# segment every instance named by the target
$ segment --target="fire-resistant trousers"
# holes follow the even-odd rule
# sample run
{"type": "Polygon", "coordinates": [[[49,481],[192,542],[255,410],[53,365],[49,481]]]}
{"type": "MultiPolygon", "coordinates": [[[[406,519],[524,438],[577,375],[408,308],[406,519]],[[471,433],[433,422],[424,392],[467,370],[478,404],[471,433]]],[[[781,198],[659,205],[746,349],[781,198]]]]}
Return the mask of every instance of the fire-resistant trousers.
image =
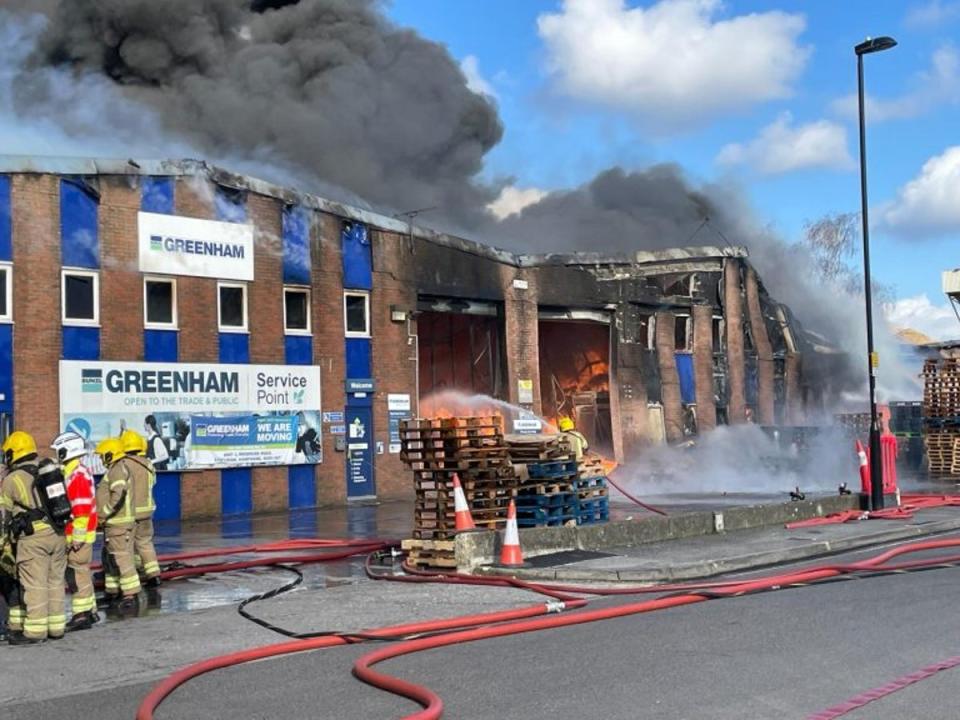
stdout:
{"type": "Polygon", "coordinates": [[[85,543],[77,550],[69,550],[67,557],[67,585],[71,593],[71,610],[74,615],[94,611],[96,603],[90,566],[93,555],[93,543],[85,543]]]}
{"type": "Polygon", "coordinates": [[[134,540],[136,554],[142,567],[144,577],[148,579],[159,576],[161,571],[153,542],[154,530],[153,522],[151,518],[136,520],[134,540]]]}
{"type": "Polygon", "coordinates": [[[116,592],[118,588],[124,597],[132,597],[138,594],[141,588],[140,582],[134,560],[134,536],[135,530],[134,523],[123,525],[107,525],[104,529],[104,538],[105,548],[112,561],[112,572],[108,575],[105,569],[105,589],[109,592],[116,592]]]}
{"type": "Polygon", "coordinates": [[[63,535],[49,531],[21,536],[17,543],[17,571],[22,593],[22,602],[25,607],[23,634],[30,639],[58,638],[64,636],[66,619],[65,612],[65,589],[66,549],[63,535]]]}
{"type": "Polygon", "coordinates": [[[22,632],[23,628],[24,610],[22,603],[22,593],[17,579],[11,575],[0,571],[0,617],[6,610],[6,616],[2,618],[6,623],[7,631],[12,633],[17,632],[22,632]]]}

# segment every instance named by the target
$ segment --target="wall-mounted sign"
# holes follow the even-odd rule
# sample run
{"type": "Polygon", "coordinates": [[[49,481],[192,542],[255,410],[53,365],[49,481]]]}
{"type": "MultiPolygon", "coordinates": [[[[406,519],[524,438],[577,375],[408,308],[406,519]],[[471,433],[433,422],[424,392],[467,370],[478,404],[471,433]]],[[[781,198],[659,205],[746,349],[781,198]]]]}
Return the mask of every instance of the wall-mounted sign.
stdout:
{"type": "Polygon", "coordinates": [[[324,424],[335,423],[340,424],[344,423],[344,413],[341,411],[325,411],[322,416],[322,420],[324,424]]]}
{"type": "Polygon", "coordinates": [[[518,379],[518,404],[533,404],[533,381],[530,379],[518,379]]]}
{"type": "Polygon", "coordinates": [[[388,408],[389,444],[389,453],[394,454],[401,452],[400,426],[400,422],[411,417],[411,396],[408,394],[388,394],[387,398],[388,408]]]}
{"type": "Polygon", "coordinates": [[[333,435],[339,435],[341,436],[346,435],[346,424],[340,424],[338,425],[330,425],[329,432],[333,435]]]}
{"type": "Polygon", "coordinates": [[[542,421],[536,418],[518,418],[513,420],[513,432],[519,434],[537,434],[541,432],[543,427],[542,421]]]}
{"type": "Polygon", "coordinates": [[[254,234],[253,225],[189,218],[172,215],[139,212],[138,217],[139,255],[139,268],[141,272],[193,276],[250,281],[254,280],[254,234]]]}
{"type": "Polygon", "coordinates": [[[321,383],[319,366],[303,366],[60,361],[60,405],[61,427],[87,427],[86,439],[93,444],[106,437],[115,437],[128,427],[147,436],[149,455],[159,470],[169,471],[200,468],[317,463],[322,462],[321,383]]]}
{"type": "Polygon", "coordinates": [[[347,379],[345,382],[346,393],[369,393],[375,391],[375,383],[373,379],[347,379]]]}

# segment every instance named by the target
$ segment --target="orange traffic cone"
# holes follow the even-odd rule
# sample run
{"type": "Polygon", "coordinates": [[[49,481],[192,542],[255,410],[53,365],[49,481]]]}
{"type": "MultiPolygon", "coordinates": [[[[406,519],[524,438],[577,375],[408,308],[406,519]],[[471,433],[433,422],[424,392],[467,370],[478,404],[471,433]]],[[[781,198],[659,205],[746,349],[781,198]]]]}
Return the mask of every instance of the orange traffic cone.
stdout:
{"type": "Polygon", "coordinates": [[[859,463],[859,468],[861,483],[861,492],[865,494],[870,494],[871,490],[871,482],[870,469],[866,450],[858,438],[856,441],[856,451],[858,455],[859,463]]]}
{"type": "Polygon", "coordinates": [[[458,475],[454,472],[453,477],[455,516],[455,528],[457,532],[477,529],[471,515],[458,475]]]}
{"type": "Polygon", "coordinates": [[[500,558],[500,565],[504,567],[520,567],[525,565],[520,545],[518,528],[516,516],[516,507],[512,498],[508,507],[507,521],[500,558]]]}

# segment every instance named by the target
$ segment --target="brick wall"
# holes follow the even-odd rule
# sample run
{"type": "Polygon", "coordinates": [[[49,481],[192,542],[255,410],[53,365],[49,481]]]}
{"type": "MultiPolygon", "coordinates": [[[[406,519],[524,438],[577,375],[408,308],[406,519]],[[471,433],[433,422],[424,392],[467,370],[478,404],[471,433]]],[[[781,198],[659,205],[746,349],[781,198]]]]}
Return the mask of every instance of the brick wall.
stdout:
{"type": "Polygon", "coordinates": [[[774,368],[772,347],[762,313],[759,296],[758,280],[755,271],[751,268],[747,270],[746,281],[746,288],[747,306],[756,349],[758,358],[758,415],[757,422],[763,425],[771,425],[775,423],[774,406],[774,368]]]}
{"type": "Polygon", "coordinates": [[[724,312],[727,346],[728,386],[729,395],[728,406],[728,419],[731,424],[746,422],[745,403],[745,368],[742,289],[740,279],[741,261],[734,259],[727,259],[724,263],[723,288],[724,312]]]}
{"type": "Polygon", "coordinates": [[[693,356],[697,410],[697,425],[699,433],[706,432],[716,427],[716,409],[713,384],[713,340],[712,335],[713,307],[709,305],[695,305],[692,309],[693,333],[693,356]]]}
{"type": "MultiPolygon", "coordinates": [[[[179,362],[214,363],[219,362],[219,341],[217,309],[217,283],[216,279],[182,276],[177,278],[179,327],[179,362]]],[[[178,216],[215,220],[211,190],[204,185],[205,181],[198,178],[177,179],[175,186],[175,209],[178,216]]]]}
{"type": "Polygon", "coordinates": [[[58,384],[62,340],[61,331],[60,277],[61,263],[59,217],[59,178],[54,176],[14,175],[12,179],[11,202],[13,238],[13,293],[15,397],[14,416],[16,427],[33,434],[39,443],[46,443],[59,432],[58,384]]]}
{"type": "Polygon", "coordinates": [[[542,412],[540,389],[539,353],[538,294],[537,275],[532,270],[503,265],[500,271],[504,297],[505,350],[507,369],[508,401],[519,405],[518,379],[531,380],[533,385],[533,411],[540,416],[542,412]],[[514,279],[528,282],[528,289],[521,289],[513,286],[514,279]]]}
{"type": "Polygon", "coordinates": [[[648,399],[642,369],[642,356],[646,347],[634,342],[620,342],[617,347],[616,360],[622,443],[624,457],[629,458],[640,452],[649,442],[649,417],[647,405],[648,399]]]}
{"type": "Polygon", "coordinates": [[[680,387],[675,356],[675,334],[676,318],[672,312],[657,312],[656,317],[656,348],[661,380],[661,394],[667,442],[675,442],[683,439],[683,417],[680,387]]]}
{"type": "Polygon", "coordinates": [[[221,494],[220,473],[217,469],[216,470],[192,471],[181,474],[181,516],[186,519],[217,517],[221,516],[221,494]]]}
{"type": "Polygon", "coordinates": [[[117,176],[101,177],[100,192],[99,232],[101,259],[101,275],[100,284],[101,360],[135,361],[144,359],[143,338],[144,334],[143,283],[138,264],[138,244],[137,215],[140,205],[140,188],[134,179],[117,176]]]}
{"type": "Polygon", "coordinates": [[[795,352],[788,352],[785,359],[785,383],[786,405],[785,424],[802,425],[805,421],[805,416],[800,381],[800,369],[801,358],[800,354],[795,352]]]}

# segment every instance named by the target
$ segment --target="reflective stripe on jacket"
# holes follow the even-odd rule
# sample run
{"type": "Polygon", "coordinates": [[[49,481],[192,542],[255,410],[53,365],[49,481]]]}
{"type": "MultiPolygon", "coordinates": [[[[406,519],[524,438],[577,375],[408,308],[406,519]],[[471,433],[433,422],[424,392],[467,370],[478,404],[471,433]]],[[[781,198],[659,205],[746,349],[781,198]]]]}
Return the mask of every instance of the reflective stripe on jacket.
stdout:
{"type": "Polygon", "coordinates": [[[79,458],[67,462],[64,468],[68,497],[71,504],[72,518],[66,527],[66,538],[68,543],[77,542],[94,543],[97,525],[97,512],[95,496],[95,483],[92,475],[79,458]]]}
{"type": "Polygon", "coordinates": [[[133,495],[128,471],[121,462],[117,461],[109,469],[96,488],[97,511],[103,525],[112,526],[133,524],[135,519],[133,512],[133,495]]]}
{"type": "Polygon", "coordinates": [[[151,519],[156,508],[153,495],[153,491],[156,480],[156,473],[152,463],[148,458],[139,456],[126,456],[120,461],[126,469],[130,477],[133,499],[133,512],[137,520],[151,519]]]}
{"type": "Polygon", "coordinates": [[[570,430],[563,433],[570,445],[575,459],[580,460],[585,452],[590,448],[584,435],[577,430],[570,430]]]}

